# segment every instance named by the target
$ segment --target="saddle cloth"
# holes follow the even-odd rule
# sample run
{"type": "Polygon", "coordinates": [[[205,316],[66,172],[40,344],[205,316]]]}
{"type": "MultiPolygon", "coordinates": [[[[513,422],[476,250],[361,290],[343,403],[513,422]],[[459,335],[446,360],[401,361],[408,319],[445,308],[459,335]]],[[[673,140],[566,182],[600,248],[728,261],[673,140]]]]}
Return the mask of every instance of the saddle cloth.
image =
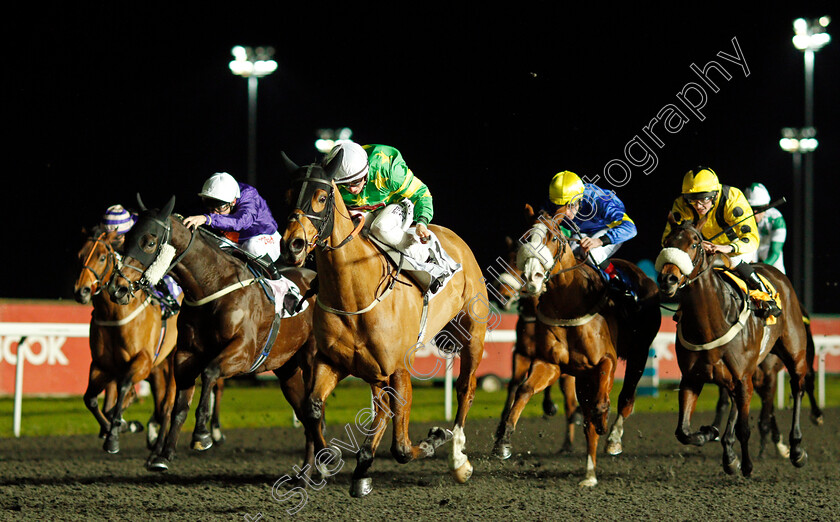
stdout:
{"type": "Polygon", "coordinates": [[[285,277],[281,276],[280,279],[273,280],[269,279],[263,281],[274,291],[274,297],[275,311],[282,318],[292,317],[301,313],[309,307],[309,303],[305,301],[302,302],[299,310],[294,310],[302,298],[301,291],[294,282],[285,277]]]}
{"type": "MultiPolygon", "coordinates": [[[[725,274],[728,278],[738,286],[744,294],[749,296],[753,301],[767,301],[774,300],[781,310],[782,306],[780,297],[777,291],[770,281],[756,271],[756,275],[761,279],[765,286],[772,294],[769,294],[760,290],[753,290],[749,289],[745,281],[737,274],[724,268],[716,268],[714,269],[719,273],[725,274]]],[[[777,323],[777,317],[768,314],[766,321],[767,326],[777,323]]]]}
{"type": "MultiPolygon", "coordinates": [[[[411,227],[406,232],[406,236],[411,236],[410,244],[404,249],[408,252],[402,252],[378,239],[371,234],[367,236],[400,270],[407,273],[420,287],[424,294],[428,292],[431,298],[440,292],[457,272],[462,268],[443,248],[439,240],[433,232],[427,243],[421,243],[415,234],[415,227],[411,227]],[[439,283],[433,292],[429,292],[432,284],[436,279],[439,283]]],[[[400,246],[405,246],[406,241],[400,246]]]]}

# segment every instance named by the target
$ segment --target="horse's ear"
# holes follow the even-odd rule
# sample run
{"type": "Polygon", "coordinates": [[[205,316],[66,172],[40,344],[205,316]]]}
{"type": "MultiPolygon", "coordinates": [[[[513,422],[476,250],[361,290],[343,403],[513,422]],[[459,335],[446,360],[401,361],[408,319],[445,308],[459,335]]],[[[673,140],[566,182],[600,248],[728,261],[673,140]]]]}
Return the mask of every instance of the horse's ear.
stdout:
{"type": "Polygon", "coordinates": [[[510,250],[513,248],[514,244],[514,240],[509,236],[505,236],[504,241],[505,239],[505,244],[507,249],[510,250]]]}
{"type": "Polygon", "coordinates": [[[139,191],[136,195],[137,202],[140,210],[142,211],[146,211],[147,209],[142,200],[139,191]]]}
{"type": "Polygon", "coordinates": [[[344,150],[339,150],[338,152],[324,167],[329,179],[332,179],[338,168],[341,164],[344,154],[344,150]]]}
{"type": "Polygon", "coordinates": [[[282,163],[283,167],[287,174],[292,174],[298,170],[299,166],[289,159],[285,152],[281,151],[281,155],[282,163]]]}
{"type": "Polygon", "coordinates": [[[159,214],[159,218],[165,219],[169,217],[174,209],[175,201],[175,195],[172,195],[170,199],[166,204],[159,214]]]}
{"type": "Polygon", "coordinates": [[[669,212],[668,215],[667,220],[669,224],[673,227],[679,226],[679,222],[676,218],[676,214],[673,212],[669,212]]]}
{"type": "Polygon", "coordinates": [[[529,204],[525,204],[524,212],[525,218],[529,220],[533,219],[533,218],[535,214],[533,207],[529,204]]]}

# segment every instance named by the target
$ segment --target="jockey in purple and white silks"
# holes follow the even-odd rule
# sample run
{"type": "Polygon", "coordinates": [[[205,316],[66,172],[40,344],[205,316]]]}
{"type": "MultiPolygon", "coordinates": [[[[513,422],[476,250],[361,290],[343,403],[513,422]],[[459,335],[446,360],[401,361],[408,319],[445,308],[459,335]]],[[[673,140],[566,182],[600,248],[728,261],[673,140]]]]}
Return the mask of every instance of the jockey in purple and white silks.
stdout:
{"type": "Polygon", "coordinates": [[[215,174],[206,180],[199,195],[208,211],[204,214],[191,216],[184,219],[184,224],[191,229],[201,225],[207,225],[222,232],[224,236],[240,245],[242,249],[258,258],[263,258],[270,269],[280,255],[281,236],[278,231],[278,226],[265,200],[254,187],[237,181],[230,174],[223,172],[215,174]]]}

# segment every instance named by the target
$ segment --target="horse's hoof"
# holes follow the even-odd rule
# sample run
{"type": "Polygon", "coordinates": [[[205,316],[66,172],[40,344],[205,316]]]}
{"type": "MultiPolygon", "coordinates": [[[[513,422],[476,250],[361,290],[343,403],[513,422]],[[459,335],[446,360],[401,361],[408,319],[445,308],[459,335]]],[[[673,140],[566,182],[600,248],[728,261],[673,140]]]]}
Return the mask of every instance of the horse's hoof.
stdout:
{"type": "Polygon", "coordinates": [[[606,453],[612,456],[616,456],[620,455],[623,451],[623,447],[620,441],[615,442],[613,441],[608,441],[606,448],[606,453]]]}
{"type": "Polygon", "coordinates": [[[559,410],[557,405],[553,402],[547,402],[543,404],[543,411],[545,416],[551,417],[556,415],[559,410]]]}
{"type": "Polygon", "coordinates": [[[220,428],[213,428],[211,434],[212,439],[215,443],[220,444],[224,443],[226,439],[226,437],[223,433],[220,428]]]}
{"type": "Polygon", "coordinates": [[[208,434],[204,434],[202,435],[194,436],[192,441],[191,448],[196,451],[205,451],[209,449],[213,446],[213,441],[212,437],[208,434]]]}
{"type": "Polygon", "coordinates": [[[742,475],[746,478],[748,478],[751,476],[753,468],[751,461],[750,463],[746,463],[741,466],[741,471],[742,475]]]}
{"type": "Polygon", "coordinates": [[[577,410],[572,414],[571,418],[571,422],[575,425],[580,426],[583,424],[583,414],[578,410],[577,410]]]}
{"type": "Polygon", "coordinates": [[[450,470],[450,472],[457,483],[462,484],[466,483],[471,477],[473,472],[473,468],[470,462],[467,460],[464,464],[457,469],[453,470],[450,470]]]}
{"type": "Polygon", "coordinates": [[[512,455],[512,448],[510,444],[499,444],[494,447],[493,451],[493,455],[501,460],[505,460],[509,459],[512,455]]]}
{"type": "Polygon", "coordinates": [[[364,478],[358,479],[352,481],[351,486],[350,493],[352,497],[359,498],[368,495],[372,490],[372,479],[368,477],[364,478]]]}
{"type": "Polygon", "coordinates": [[[824,422],[824,417],[821,415],[816,415],[812,414],[809,416],[812,423],[817,426],[822,426],[824,422]]]}
{"type": "Polygon", "coordinates": [[[108,438],[107,436],[103,445],[103,450],[110,454],[116,454],[120,452],[119,440],[115,438],[109,436],[108,438]]]}
{"type": "Polygon", "coordinates": [[[790,456],[790,448],[785,444],[781,442],[777,442],[776,445],[777,450],[780,456],[784,458],[789,458],[790,456]]]}
{"type": "Polygon", "coordinates": [[[795,467],[800,468],[804,466],[808,460],[808,456],[805,450],[800,449],[799,452],[791,452],[790,458],[792,463],[795,467]]]}
{"type": "Polygon", "coordinates": [[[723,467],[725,472],[730,475],[734,475],[741,467],[741,463],[736,456],[734,459],[728,462],[724,461],[723,467]]]}
{"type": "Polygon", "coordinates": [[[127,423],[127,431],[131,433],[137,433],[142,432],[144,431],[144,427],[141,422],[134,420],[136,421],[131,421],[127,423]]]}
{"type": "Polygon", "coordinates": [[[578,483],[578,486],[582,488],[585,487],[592,487],[596,486],[598,482],[596,477],[592,476],[593,477],[588,477],[578,483]]]}
{"type": "Polygon", "coordinates": [[[432,427],[429,431],[427,438],[433,440],[434,448],[436,448],[441,445],[445,443],[450,441],[453,437],[453,432],[448,429],[437,427],[432,427]]]}
{"type": "Polygon", "coordinates": [[[168,463],[165,458],[160,457],[156,457],[147,462],[146,466],[147,470],[157,472],[169,471],[169,467],[168,463]]]}

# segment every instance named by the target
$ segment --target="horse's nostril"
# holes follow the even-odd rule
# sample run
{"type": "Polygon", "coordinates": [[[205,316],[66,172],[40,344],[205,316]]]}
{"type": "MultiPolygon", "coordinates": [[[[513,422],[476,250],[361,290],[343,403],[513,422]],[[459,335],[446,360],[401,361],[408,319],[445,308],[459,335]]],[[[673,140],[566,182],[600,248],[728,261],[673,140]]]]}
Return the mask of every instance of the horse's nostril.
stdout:
{"type": "Polygon", "coordinates": [[[298,238],[294,238],[290,243],[290,250],[296,254],[302,251],[305,245],[304,239],[298,238]]]}

